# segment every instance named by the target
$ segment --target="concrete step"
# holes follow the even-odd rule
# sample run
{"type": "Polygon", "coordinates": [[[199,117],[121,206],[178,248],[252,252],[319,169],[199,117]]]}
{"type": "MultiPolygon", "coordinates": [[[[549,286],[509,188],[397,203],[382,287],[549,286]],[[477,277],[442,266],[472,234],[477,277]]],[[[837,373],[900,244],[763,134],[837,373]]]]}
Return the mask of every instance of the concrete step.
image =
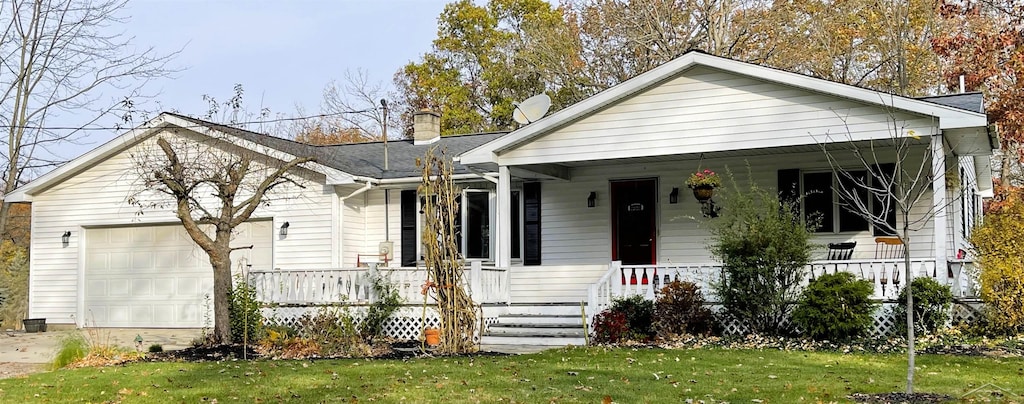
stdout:
{"type": "Polygon", "coordinates": [[[493,325],[488,328],[484,335],[517,336],[556,336],[579,337],[584,337],[583,328],[535,325],[531,326],[527,325],[507,326],[493,325]]]}
{"type": "Polygon", "coordinates": [[[579,315],[548,315],[526,314],[507,314],[499,316],[498,320],[500,324],[512,325],[515,324],[564,324],[570,326],[577,326],[582,327],[583,321],[579,315]]]}
{"type": "Polygon", "coordinates": [[[515,345],[556,346],[563,346],[572,345],[581,346],[585,345],[585,338],[581,337],[541,336],[512,336],[486,335],[482,337],[481,343],[484,345],[515,345]]]}
{"type": "Polygon", "coordinates": [[[508,314],[513,315],[543,315],[566,316],[575,316],[579,317],[581,314],[581,307],[579,303],[551,303],[549,304],[534,304],[512,305],[508,307],[508,314]]]}

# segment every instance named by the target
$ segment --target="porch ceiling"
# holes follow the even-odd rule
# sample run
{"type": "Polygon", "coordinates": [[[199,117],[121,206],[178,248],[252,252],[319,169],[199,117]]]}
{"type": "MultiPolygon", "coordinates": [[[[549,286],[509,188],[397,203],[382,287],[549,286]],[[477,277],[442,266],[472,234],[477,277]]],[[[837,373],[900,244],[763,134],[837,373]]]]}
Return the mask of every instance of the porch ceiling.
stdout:
{"type": "MultiPolygon", "coordinates": [[[[668,162],[688,160],[724,158],[764,156],[771,155],[781,155],[795,153],[821,152],[821,145],[799,145],[794,146],[737,150],[730,150],[699,153],[667,155],[656,155],[623,159],[596,160],[565,162],[559,163],[567,167],[579,167],[596,166],[620,163],[645,163],[668,162]]],[[[834,145],[827,145],[828,150],[838,150],[849,146],[842,143],[842,147],[834,145]]],[[[892,141],[875,141],[876,145],[891,145],[892,141]]],[[[920,144],[926,144],[928,140],[922,140],[920,144]]]]}

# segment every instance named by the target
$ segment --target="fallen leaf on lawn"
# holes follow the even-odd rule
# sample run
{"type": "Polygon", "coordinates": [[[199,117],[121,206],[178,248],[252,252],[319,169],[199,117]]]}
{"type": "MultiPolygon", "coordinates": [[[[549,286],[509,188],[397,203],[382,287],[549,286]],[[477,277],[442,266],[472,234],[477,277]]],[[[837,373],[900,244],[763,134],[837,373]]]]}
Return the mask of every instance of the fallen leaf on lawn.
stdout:
{"type": "Polygon", "coordinates": [[[602,404],[610,404],[614,401],[612,401],[612,397],[609,395],[605,395],[602,400],[602,404]]]}

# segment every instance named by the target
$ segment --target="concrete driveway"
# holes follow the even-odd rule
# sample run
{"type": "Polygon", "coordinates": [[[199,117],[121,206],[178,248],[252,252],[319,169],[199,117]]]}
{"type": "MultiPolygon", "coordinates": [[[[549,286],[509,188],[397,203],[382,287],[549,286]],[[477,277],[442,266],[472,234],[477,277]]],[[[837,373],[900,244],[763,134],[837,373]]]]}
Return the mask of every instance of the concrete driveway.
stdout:
{"type": "Polygon", "coordinates": [[[61,339],[66,338],[76,333],[82,334],[91,344],[109,345],[132,348],[136,346],[135,340],[137,336],[141,336],[143,340],[141,350],[147,350],[152,344],[160,344],[164,350],[180,349],[190,346],[193,340],[200,337],[203,331],[197,329],[134,329],[112,328],[90,328],[78,330],[62,330],[37,333],[26,333],[22,331],[4,332],[0,334],[0,363],[32,363],[39,364],[51,362],[57,350],[61,339]]]}

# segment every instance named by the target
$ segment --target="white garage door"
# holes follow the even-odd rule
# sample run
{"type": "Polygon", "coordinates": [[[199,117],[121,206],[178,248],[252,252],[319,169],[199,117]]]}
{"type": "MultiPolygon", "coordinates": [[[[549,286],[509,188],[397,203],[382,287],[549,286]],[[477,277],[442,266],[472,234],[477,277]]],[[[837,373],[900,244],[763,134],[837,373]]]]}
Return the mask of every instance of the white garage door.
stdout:
{"type": "MultiPolygon", "coordinates": [[[[206,254],[198,248],[180,225],[144,226],[86,229],[85,287],[85,325],[101,327],[130,327],[197,328],[212,325],[212,270],[206,254]]],[[[253,250],[237,250],[232,255],[232,261],[236,263],[244,257],[257,269],[269,268],[272,264],[272,221],[259,221],[237,227],[232,246],[254,245],[253,250]]]]}

